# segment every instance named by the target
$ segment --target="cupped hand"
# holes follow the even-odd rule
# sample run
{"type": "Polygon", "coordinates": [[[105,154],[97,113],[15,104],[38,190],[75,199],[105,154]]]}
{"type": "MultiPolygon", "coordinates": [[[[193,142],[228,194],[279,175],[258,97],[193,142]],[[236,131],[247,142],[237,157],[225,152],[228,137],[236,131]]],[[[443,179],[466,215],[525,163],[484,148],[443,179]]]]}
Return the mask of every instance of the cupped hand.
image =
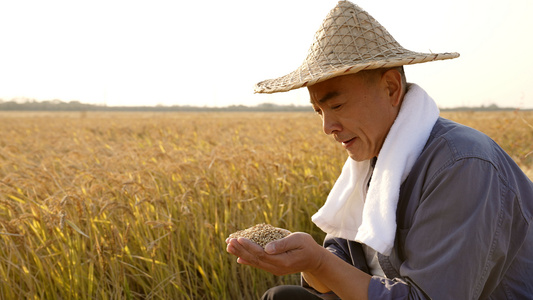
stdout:
{"type": "Polygon", "coordinates": [[[323,256],[327,250],[315,242],[309,234],[301,232],[296,232],[282,239],[271,242],[265,246],[265,249],[249,240],[244,238],[229,238],[226,240],[227,246],[226,251],[238,257],[237,262],[243,264],[258,268],[279,276],[289,274],[301,272],[309,272],[315,270],[319,267],[323,256]]]}

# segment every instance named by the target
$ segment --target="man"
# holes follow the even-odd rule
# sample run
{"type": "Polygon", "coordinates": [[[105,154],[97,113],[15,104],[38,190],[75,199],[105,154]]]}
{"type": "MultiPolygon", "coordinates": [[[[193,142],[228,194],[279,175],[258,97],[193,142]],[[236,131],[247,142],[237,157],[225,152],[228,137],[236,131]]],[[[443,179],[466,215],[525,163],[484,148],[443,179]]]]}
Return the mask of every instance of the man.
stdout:
{"type": "Polygon", "coordinates": [[[264,299],[475,299],[533,299],[533,184],[507,154],[487,136],[472,129],[441,118],[436,104],[420,86],[406,83],[403,66],[411,64],[459,57],[456,53],[429,54],[413,52],[402,48],[378,22],[358,7],[348,1],[341,1],[328,15],[317,33],[307,58],[299,69],[278,79],[262,81],[256,87],[256,92],[279,92],[307,86],[314,109],[322,118],[324,132],[334,137],[346,150],[349,157],[325,204],[313,217],[313,222],[327,233],[323,248],[307,233],[294,233],[285,238],[268,244],[264,249],[246,239],[227,239],[227,251],[237,256],[239,263],[257,267],[277,275],[302,272],[302,286],[284,286],[272,288],[265,294],[264,299]]]}

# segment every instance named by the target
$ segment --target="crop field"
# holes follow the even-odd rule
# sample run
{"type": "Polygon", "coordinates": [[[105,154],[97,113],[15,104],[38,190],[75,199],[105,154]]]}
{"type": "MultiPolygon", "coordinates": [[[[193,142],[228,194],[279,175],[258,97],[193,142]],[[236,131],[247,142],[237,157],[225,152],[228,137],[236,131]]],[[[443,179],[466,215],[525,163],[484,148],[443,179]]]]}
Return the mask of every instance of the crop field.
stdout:
{"type": "MultiPolygon", "coordinates": [[[[0,112],[0,299],[257,299],[267,288],[279,284],[299,284],[299,274],[279,277],[235,263],[236,258],[226,253],[224,240],[232,232],[262,222],[296,231],[310,232],[319,244],[324,236],[309,219],[323,203],[346,159],[346,154],[333,139],[322,134],[320,118],[313,113],[78,113],[0,112]]],[[[529,176],[533,179],[533,112],[454,112],[441,115],[485,132],[503,147],[529,176]]]]}

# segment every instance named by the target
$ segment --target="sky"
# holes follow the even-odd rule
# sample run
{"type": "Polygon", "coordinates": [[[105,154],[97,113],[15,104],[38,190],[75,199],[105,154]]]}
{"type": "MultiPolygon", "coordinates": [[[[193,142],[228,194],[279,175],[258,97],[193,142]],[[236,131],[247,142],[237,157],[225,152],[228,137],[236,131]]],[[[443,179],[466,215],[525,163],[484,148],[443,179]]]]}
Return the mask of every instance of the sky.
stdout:
{"type": "MultiPolygon", "coordinates": [[[[337,0],[280,0],[258,1],[230,0],[224,1],[206,0],[202,1],[182,0],[121,1],[105,0],[80,1],[34,0],[0,0],[0,99],[7,101],[18,98],[71,101],[116,106],[157,105],[184,105],[205,106],[256,105],[262,103],[309,105],[309,96],[305,88],[285,93],[267,94],[254,94],[253,87],[256,82],[285,75],[298,67],[304,60],[315,33],[324,18],[336,4],[337,0]]],[[[439,1],[417,0],[359,0],[354,2],[368,12],[384,26],[403,47],[418,52],[458,52],[462,55],[456,59],[406,66],[407,79],[420,85],[432,96],[441,108],[488,105],[533,109],[533,60],[530,55],[533,48],[533,0],[457,0],[439,1]]]]}

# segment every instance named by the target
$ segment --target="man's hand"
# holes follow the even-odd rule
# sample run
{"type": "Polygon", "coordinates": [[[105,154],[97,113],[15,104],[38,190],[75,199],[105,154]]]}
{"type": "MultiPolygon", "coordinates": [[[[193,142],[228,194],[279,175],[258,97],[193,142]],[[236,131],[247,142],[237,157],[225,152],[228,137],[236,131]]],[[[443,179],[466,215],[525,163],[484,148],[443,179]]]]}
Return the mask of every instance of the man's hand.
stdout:
{"type": "Polygon", "coordinates": [[[315,271],[319,268],[323,258],[329,251],[325,249],[314,241],[314,240],[308,233],[297,232],[279,240],[271,242],[265,246],[265,249],[245,238],[231,239],[226,240],[228,252],[238,257],[237,263],[253,266],[279,276],[294,273],[315,271]]]}
{"type": "Polygon", "coordinates": [[[238,257],[237,262],[241,264],[249,265],[269,272],[278,276],[295,273],[302,272],[309,284],[320,292],[333,291],[342,299],[368,299],[368,289],[371,276],[345,262],[315,242],[309,234],[298,232],[279,240],[271,242],[265,246],[265,249],[245,238],[230,238],[226,240],[228,252],[238,257]]]}

